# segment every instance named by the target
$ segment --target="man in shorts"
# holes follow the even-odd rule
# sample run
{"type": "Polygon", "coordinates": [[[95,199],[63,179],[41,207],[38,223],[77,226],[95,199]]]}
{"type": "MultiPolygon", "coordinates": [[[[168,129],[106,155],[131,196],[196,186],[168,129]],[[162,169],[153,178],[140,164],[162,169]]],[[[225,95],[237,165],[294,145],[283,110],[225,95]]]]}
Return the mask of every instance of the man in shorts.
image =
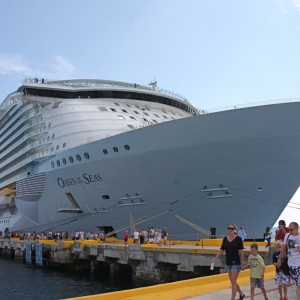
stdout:
{"type": "Polygon", "coordinates": [[[291,222],[289,225],[289,234],[285,235],[283,244],[277,263],[280,268],[281,264],[281,260],[287,253],[288,257],[288,262],[290,274],[292,275],[293,282],[295,283],[297,287],[296,290],[297,300],[300,300],[300,241],[299,226],[297,222],[291,222]]]}

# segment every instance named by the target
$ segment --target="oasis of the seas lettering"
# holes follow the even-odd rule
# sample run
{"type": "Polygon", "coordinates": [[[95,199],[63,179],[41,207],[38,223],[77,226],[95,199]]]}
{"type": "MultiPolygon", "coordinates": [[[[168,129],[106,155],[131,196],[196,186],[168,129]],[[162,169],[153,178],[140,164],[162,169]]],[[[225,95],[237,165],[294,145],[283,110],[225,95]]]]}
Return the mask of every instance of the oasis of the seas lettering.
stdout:
{"type": "Polygon", "coordinates": [[[73,186],[81,184],[89,184],[98,182],[102,181],[102,178],[100,174],[92,174],[84,173],[80,176],[76,177],[64,178],[60,178],[62,177],[57,178],[57,182],[59,186],[59,187],[64,188],[64,187],[73,186]]]}

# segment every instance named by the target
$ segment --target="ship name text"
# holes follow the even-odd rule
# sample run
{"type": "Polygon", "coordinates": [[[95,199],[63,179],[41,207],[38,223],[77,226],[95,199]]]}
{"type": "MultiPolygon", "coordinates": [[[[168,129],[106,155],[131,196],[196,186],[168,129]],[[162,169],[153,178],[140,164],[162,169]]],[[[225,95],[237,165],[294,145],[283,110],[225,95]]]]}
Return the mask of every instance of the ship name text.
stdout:
{"type": "Polygon", "coordinates": [[[76,177],[64,178],[58,177],[57,180],[59,187],[63,188],[69,186],[73,186],[81,184],[89,184],[98,182],[102,181],[102,179],[101,175],[97,173],[96,174],[92,174],[84,173],[80,176],[76,177]]]}

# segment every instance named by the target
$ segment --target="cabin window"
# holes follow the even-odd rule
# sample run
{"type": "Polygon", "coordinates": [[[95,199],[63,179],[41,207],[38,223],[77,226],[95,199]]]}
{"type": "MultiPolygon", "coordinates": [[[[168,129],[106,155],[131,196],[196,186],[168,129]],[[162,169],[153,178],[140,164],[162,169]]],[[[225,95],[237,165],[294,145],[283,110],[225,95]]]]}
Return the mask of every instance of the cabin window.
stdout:
{"type": "Polygon", "coordinates": [[[106,156],[108,153],[107,149],[103,149],[103,152],[106,156]]]}
{"type": "Polygon", "coordinates": [[[81,157],[78,153],[76,156],[76,159],[79,161],[81,161],[81,157]]]}
{"type": "Polygon", "coordinates": [[[85,151],[84,156],[87,160],[88,159],[90,158],[89,154],[86,152],[85,151]]]}

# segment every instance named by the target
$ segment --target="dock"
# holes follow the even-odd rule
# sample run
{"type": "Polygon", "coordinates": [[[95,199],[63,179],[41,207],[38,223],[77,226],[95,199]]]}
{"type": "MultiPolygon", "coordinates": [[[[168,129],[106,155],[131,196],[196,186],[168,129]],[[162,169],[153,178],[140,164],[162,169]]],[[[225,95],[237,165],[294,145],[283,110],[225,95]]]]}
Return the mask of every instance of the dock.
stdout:
{"type": "MultiPolygon", "coordinates": [[[[224,271],[225,256],[215,262],[215,267],[213,271],[210,270],[211,260],[219,250],[223,239],[205,239],[197,241],[170,241],[166,244],[134,244],[130,239],[128,244],[114,238],[108,238],[104,241],[96,240],[23,240],[12,238],[0,240],[0,256],[24,261],[29,264],[33,264],[39,267],[62,268],[66,270],[97,272],[111,277],[123,274],[134,279],[145,280],[155,285],[143,288],[106,294],[81,297],[80,299],[149,299],[154,297],[162,299],[221,299],[223,295],[218,298],[207,298],[210,293],[212,297],[218,291],[230,292],[228,276],[224,271]]],[[[271,265],[274,247],[266,248],[266,242],[256,242],[259,246],[259,252],[267,265],[271,265]]],[[[245,261],[250,253],[250,245],[254,242],[244,242],[245,261]]],[[[245,280],[242,284],[248,284],[250,278],[246,271],[242,271],[240,280],[245,280]]],[[[270,266],[267,274],[274,273],[274,267],[270,266]]],[[[271,274],[267,279],[272,279],[275,274],[271,274]]]]}

